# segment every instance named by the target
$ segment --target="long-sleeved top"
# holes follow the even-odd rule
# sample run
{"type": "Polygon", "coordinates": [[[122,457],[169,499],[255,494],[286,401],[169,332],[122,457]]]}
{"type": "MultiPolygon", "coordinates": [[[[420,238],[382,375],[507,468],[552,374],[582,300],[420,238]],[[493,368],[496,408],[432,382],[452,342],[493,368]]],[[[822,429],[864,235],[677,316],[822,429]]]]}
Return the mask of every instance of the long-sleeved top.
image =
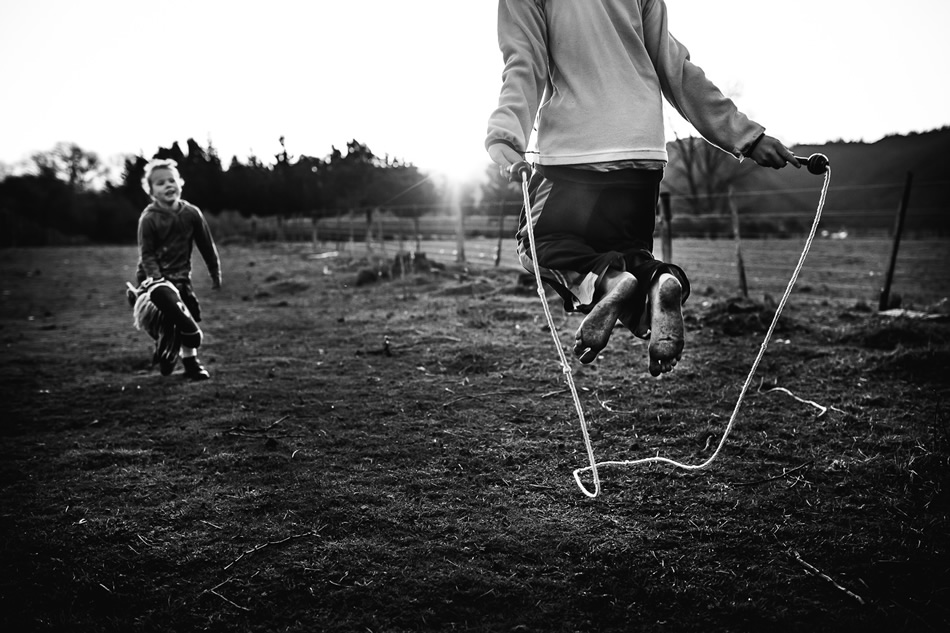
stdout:
{"type": "Polygon", "coordinates": [[[739,158],[765,128],[747,118],[705,75],[702,69],[691,62],[688,50],[669,33],[666,6],[664,0],[498,0],[498,39],[505,63],[498,106],[489,119],[486,147],[501,142],[521,152],[526,151],[533,126],[537,123],[537,162],[543,165],[571,165],[600,163],[667,161],[662,108],[663,97],[711,143],[739,158]]]}
{"type": "Polygon", "coordinates": [[[197,247],[205,262],[212,280],[220,282],[220,263],[216,247],[206,220],[198,208],[182,200],[176,209],[167,209],[151,204],[144,209],[139,219],[138,228],[139,262],[137,268],[137,276],[139,283],[148,277],[157,278],[163,277],[171,281],[185,281],[191,279],[191,258],[193,245],[197,247]]]}

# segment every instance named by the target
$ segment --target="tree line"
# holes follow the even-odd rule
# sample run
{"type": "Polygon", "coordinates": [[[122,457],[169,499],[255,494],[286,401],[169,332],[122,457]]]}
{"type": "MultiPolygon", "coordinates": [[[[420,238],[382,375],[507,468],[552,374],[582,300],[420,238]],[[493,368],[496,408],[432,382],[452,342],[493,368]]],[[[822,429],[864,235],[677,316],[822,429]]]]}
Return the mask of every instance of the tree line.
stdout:
{"type": "MultiPolygon", "coordinates": [[[[241,162],[236,156],[225,166],[210,141],[206,148],[190,138],[183,150],[177,142],[168,147],[161,147],[151,156],[127,156],[118,179],[105,178],[105,167],[98,156],[74,144],[61,143],[49,151],[34,154],[26,173],[8,174],[0,182],[0,246],[31,246],[70,243],[127,243],[135,241],[138,217],[150,200],[142,186],[145,164],[154,157],[175,159],[185,184],[183,197],[211,215],[231,210],[247,217],[323,217],[382,206],[410,215],[446,205],[445,185],[404,160],[374,154],[368,146],[352,139],[343,150],[333,147],[326,157],[290,156],[281,136],[281,151],[267,164],[254,155],[241,162]]],[[[487,202],[515,198],[518,192],[496,174],[487,183],[467,186],[464,194],[469,201],[477,197],[487,202]]]]}
{"type": "MultiPolygon", "coordinates": [[[[184,149],[176,142],[149,155],[125,156],[119,177],[108,179],[100,157],[74,144],[61,143],[49,151],[33,154],[28,170],[0,178],[0,246],[36,246],[71,243],[134,243],[139,215],[150,200],[142,186],[145,165],[152,158],[174,159],[185,182],[183,197],[210,215],[233,211],[246,218],[329,217],[358,214],[377,207],[402,217],[452,213],[446,183],[426,174],[409,162],[375,154],[367,145],[352,139],[343,150],[333,147],[327,156],[289,155],[284,137],[279,137],[281,151],[266,163],[254,155],[241,162],[235,155],[226,167],[210,141],[206,147],[189,138],[184,149]]],[[[732,158],[698,138],[679,138],[668,144],[670,159],[663,185],[678,200],[677,221],[714,223],[729,214],[727,192],[749,177],[749,167],[741,168],[732,158]]],[[[462,185],[460,204],[466,209],[481,208],[484,214],[496,215],[498,208],[510,213],[521,205],[521,187],[507,181],[490,165],[481,181],[462,185]]],[[[721,233],[725,229],[715,228],[698,232],[721,233]]]]}

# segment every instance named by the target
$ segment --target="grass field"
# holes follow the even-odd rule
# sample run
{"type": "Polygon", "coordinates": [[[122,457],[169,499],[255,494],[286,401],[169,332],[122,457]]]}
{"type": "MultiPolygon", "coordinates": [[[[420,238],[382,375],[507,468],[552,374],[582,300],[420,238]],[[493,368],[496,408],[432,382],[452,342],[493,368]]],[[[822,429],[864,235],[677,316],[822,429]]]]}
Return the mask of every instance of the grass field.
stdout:
{"type": "MultiPolygon", "coordinates": [[[[877,298],[845,295],[808,266],[786,310],[721,456],[707,472],[683,472],[664,466],[602,468],[602,495],[588,500],[570,474],[586,463],[583,441],[536,294],[508,267],[451,265],[358,285],[359,272],[379,269],[352,254],[318,259],[309,244],[222,248],[224,289],[213,293],[200,261],[194,274],[205,317],[202,357],[214,377],[203,384],[160,375],[150,364],[151,341],[133,327],[122,289],[134,266],[134,247],[0,250],[0,395],[4,401],[0,437],[0,629],[7,631],[832,631],[942,631],[950,627],[950,416],[950,326],[947,322],[886,318],[865,307],[877,298]]],[[[696,296],[686,305],[687,351],[675,371],[656,380],[646,373],[646,344],[619,330],[594,365],[574,367],[598,460],[628,459],[660,454],[696,464],[712,454],[773,314],[754,285],[750,301],[733,300],[733,285],[715,280],[712,259],[728,272],[732,243],[673,246],[691,266],[696,296]]],[[[907,253],[929,253],[930,279],[911,274],[895,289],[919,307],[938,305],[947,274],[928,286],[947,249],[906,243],[907,253]]],[[[860,276],[879,254],[857,247],[846,258],[821,254],[814,255],[834,270],[860,276]]],[[[770,243],[746,260],[792,270],[798,251],[770,243]]],[[[580,318],[555,311],[560,339],[569,345],[580,318]]]]}

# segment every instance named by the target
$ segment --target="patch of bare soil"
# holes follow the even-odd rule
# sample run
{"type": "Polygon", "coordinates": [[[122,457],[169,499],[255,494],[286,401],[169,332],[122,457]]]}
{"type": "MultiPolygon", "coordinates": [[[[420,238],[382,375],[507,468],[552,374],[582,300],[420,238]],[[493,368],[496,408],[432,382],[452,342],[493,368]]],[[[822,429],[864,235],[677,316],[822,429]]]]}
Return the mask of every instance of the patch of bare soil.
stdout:
{"type": "MultiPolygon", "coordinates": [[[[950,626],[950,527],[948,398],[950,391],[950,324],[882,317],[856,306],[793,295],[719,459],[706,471],[688,472],[661,465],[601,468],[602,494],[590,500],[575,485],[571,472],[587,464],[583,439],[538,297],[517,271],[312,257],[305,247],[224,248],[225,289],[213,294],[196,271],[206,337],[201,353],[213,380],[190,384],[180,373],[164,378],[150,364],[150,341],[132,327],[115,262],[134,261],[134,249],[54,249],[0,252],[3,421],[0,425],[0,628],[5,631],[795,631],[809,630],[941,631],[950,626]]],[[[647,345],[620,327],[597,362],[573,366],[598,460],[624,460],[657,455],[698,464],[714,452],[775,309],[769,301],[692,297],[686,309],[687,347],[674,372],[654,379],[647,372],[647,345]]],[[[579,321],[549,295],[560,339],[569,350],[579,321]]]]}

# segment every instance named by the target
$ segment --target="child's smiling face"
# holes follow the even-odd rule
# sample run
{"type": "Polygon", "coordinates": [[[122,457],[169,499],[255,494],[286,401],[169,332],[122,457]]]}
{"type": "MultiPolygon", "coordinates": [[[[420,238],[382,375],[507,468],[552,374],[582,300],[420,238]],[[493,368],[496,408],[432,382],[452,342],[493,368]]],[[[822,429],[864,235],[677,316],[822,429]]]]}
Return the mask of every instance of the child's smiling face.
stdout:
{"type": "Polygon", "coordinates": [[[149,179],[152,198],[161,206],[170,207],[175,205],[181,197],[181,181],[180,177],[176,171],[168,168],[158,168],[153,171],[149,179]]]}

